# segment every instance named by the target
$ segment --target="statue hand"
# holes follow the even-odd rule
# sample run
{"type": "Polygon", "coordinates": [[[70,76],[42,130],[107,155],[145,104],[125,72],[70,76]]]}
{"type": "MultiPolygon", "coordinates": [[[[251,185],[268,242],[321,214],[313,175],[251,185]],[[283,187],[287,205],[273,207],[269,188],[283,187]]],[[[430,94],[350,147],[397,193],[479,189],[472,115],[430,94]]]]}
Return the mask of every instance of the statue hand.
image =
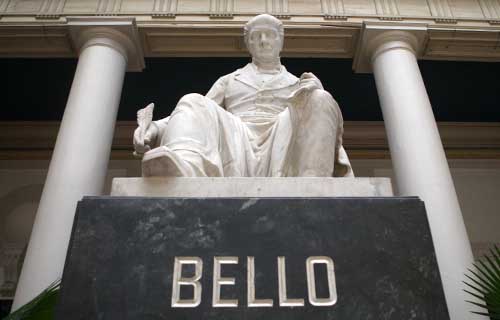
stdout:
{"type": "Polygon", "coordinates": [[[309,72],[306,72],[301,75],[299,82],[299,90],[302,89],[306,91],[311,91],[317,89],[323,89],[322,83],[321,82],[314,74],[309,72]]]}
{"type": "Polygon", "coordinates": [[[159,131],[157,126],[153,121],[145,131],[144,133],[142,127],[139,127],[135,130],[133,139],[134,147],[136,154],[141,155],[150,150],[151,148],[151,144],[156,140],[159,131]]]}
{"type": "Polygon", "coordinates": [[[290,97],[290,99],[297,100],[302,99],[300,100],[305,100],[308,94],[309,94],[314,90],[318,89],[323,90],[323,87],[320,80],[312,73],[306,72],[301,75],[299,82],[299,88],[295,91],[294,91],[290,97]]]}

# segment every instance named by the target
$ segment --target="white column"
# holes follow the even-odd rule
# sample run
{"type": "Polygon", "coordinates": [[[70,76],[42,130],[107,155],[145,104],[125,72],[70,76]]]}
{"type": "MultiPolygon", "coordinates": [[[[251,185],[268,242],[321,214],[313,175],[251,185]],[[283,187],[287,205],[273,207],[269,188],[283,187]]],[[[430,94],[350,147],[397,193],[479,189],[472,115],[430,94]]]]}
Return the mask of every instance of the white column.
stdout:
{"type": "Polygon", "coordinates": [[[486,319],[469,312],[475,308],[464,301],[472,298],[463,291],[464,272],[471,267],[473,260],[472,253],[454,186],[431,106],[417,62],[416,54],[417,40],[412,34],[400,31],[386,31],[374,39],[371,54],[371,61],[383,114],[397,186],[398,194],[404,196],[419,196],[425,203],[450,316],[452,320],[465,319],[486,319]]]}
{"type": "Polygon", "coordinates": [[[126,49],[117,41],[101,32],[95,34],[95,37],[88,39],[81,49],[77,67],[45,183],[14,300],[13,310],[17,309],[37,295],[55,280],[61,278],[72,227],[77,202],[84,196],[101,194],[104,186],[116,119],[127,62],[126,49]]]}

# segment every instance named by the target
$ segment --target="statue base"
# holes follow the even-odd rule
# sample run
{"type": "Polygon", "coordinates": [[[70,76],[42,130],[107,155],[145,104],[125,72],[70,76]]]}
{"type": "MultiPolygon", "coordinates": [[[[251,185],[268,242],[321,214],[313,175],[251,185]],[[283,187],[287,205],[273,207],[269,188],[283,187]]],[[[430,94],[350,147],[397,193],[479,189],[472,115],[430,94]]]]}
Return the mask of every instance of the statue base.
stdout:
{"type": "Polygon", "coordinates": [[[189,178],[155,177],[153,178],[115,178],[112,185],[111,196],[175,197],[184,197],[210,198],[223,197],[294,197],[387,197],[394,196],[390,178],[316,178],[312,177],[282,178],[253,177],[249,178],[189,178]]]}
{"type": "Polygon", "coordinates": [[[225,198],[87,197],[79,202],[62,280],[56,319],[155,320],[160,319],[247,320],[273,319],[302,320],[357,320],[376,319],[399,320],[403,319],[440,320],[449,319],[423,202],[414,197],[314,198],[225,198]]]}

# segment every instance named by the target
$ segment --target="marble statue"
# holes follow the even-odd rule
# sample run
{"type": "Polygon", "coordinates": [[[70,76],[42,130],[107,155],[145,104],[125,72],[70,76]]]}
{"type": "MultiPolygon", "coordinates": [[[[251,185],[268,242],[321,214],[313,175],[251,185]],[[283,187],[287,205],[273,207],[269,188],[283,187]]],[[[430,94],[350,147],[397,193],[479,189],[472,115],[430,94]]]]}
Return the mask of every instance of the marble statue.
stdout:
{"type": "Polygon", "coordinates": [[[244,27],[244,40],[253,59],[246,66],[218,79],[205,96],[192,93],[181,98],[171,116],[158,121],[151,121],[152,105],[140,111],[138,118],[139,125],[134,134],[134,146],[137,154],[143,154],[142,167],[143,176],[230,177],[295,177],[304,176],[327,177],[335,176],[344,177],[353,176],[351,166],[342,144],[343,120],[337,103],[328,92],[324,91],[320,80],[311,73],[303,73],[299,79],[287,71],[279,60],[284,40],[284,28],[280,20],[268,14],[262,14],[252,18],[244,27]]]}

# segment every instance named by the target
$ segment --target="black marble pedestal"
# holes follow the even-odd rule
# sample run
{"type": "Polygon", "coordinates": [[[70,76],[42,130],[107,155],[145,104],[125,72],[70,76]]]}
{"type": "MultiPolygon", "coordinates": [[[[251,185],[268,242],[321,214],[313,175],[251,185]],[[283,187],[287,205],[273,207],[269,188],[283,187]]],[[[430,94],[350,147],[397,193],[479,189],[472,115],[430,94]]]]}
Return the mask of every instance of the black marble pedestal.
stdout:
{"type": "MultiPolygon", "coordinates": [[[[86,197],[79,203],[62,282],[57,319],[152,319],[265,319],[274,320],[315,319],[364,320],[449,319],[423,202],[416,198],[366,198],[204,199],[86,197]],[[176,257],[199,257],[203,261],[201,305],[194,308],[173,308],[171,304],[173,264],[176,257]],[[328,256],[333,260],[338,300],[333,306],[312,306],[308,298],[305,261],[309,256],[328,256]],[[222,285],[221,295],[222,299],[238,299],[238,308],[216,308],[212,306],[213,265],[215,256],[237,256],[239,264],[222,266],[222,277],[235,277],[235,285],[222,285]],[[287,297],[304,299],[304,307],[281,307],[278,298],[277,256],[286,257],[287,297]],[[273,299],[273,307],[248,308],[247,303],[247,256],[255,257],[255,282],[257,299],[273,299]]],[[[318,297],[329,297],[325,265],[316,265],[315,270],[318,297]]],[[[181,298],[193,297],[192,286],[182,286],[181,298]]],[[[191,265],[185,265],[182,276],[189,277],[195,273],[191,265]]]]}

